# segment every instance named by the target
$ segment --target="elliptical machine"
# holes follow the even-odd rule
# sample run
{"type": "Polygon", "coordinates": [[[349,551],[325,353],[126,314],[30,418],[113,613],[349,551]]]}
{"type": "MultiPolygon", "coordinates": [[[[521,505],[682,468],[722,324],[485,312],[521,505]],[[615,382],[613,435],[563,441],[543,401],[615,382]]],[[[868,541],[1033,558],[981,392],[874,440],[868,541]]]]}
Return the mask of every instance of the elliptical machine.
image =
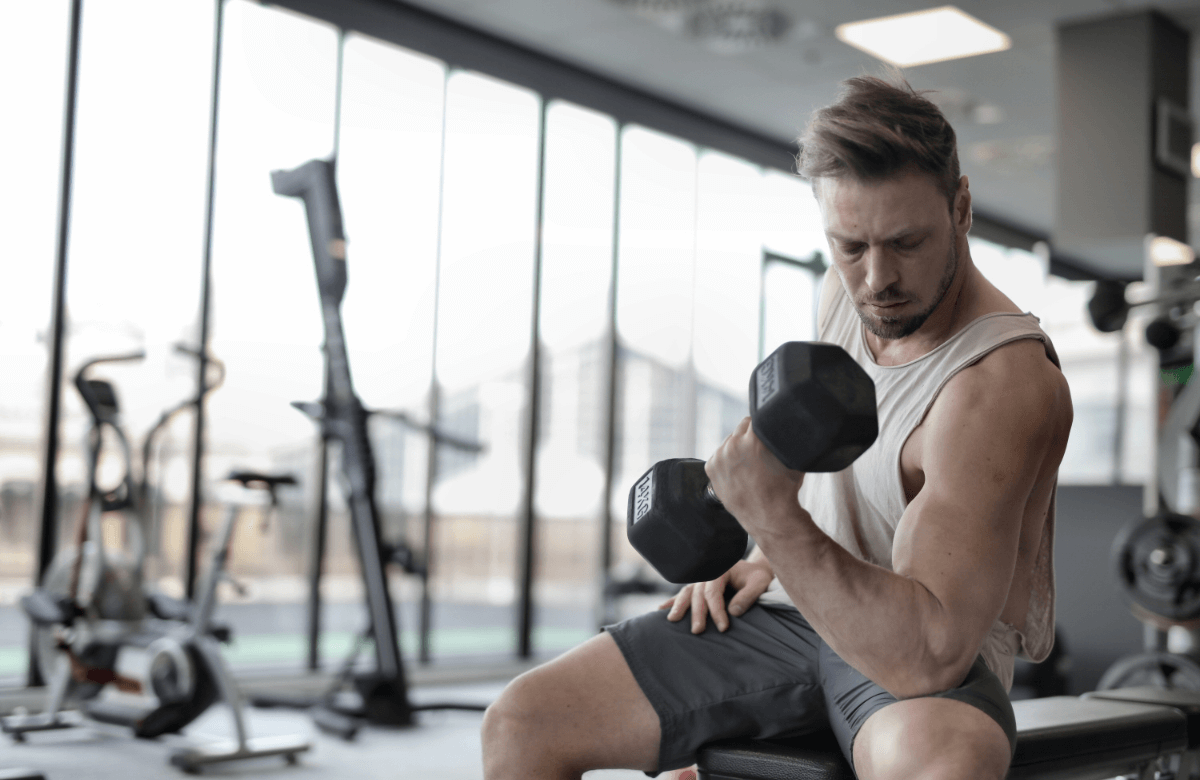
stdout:
{"type": "MultiPolygon", "coordinates": [[[[146,484],[147,463],[142,463],[142,484],[135,484],[130,443],[122,428],[116,391],[108,381],[88,377],[89,369],[98,364],[142,359],[141,352],[92,360],[76,373],[74,383],[92,417],[86,440],[88,483],[74,545],[58,552],[41,585],[20,601],[33,624],[35,661],[49,685],[44,712],[34,715],[16,715],[0,719],[0,729],[22,743],[27,733],[73,727],[83,722],[70,708],[93,720],[128,727],[136,737],[151,738],[180,731],[220,698],[231,706],[237,738],[234,744],[180,751],[171,758],[173,764],[191,772],[205,763],[280,754],[293,763],[296,754],[312,747],[304,737],[286,737],[252,740],[246,737],[240,694],[220,651],[219,642],[229,640],[229,630],[212,623],[217,586],[223,574],[238,508],[230,506],[196,606],[144,589],[145,531],[141,519],[149,494],[146,484]],[[125,470],[118,484],[110,489],[100,485],[99,470],[106,432],[115,442],[125,470]],[[104,543],[103,515],[119,512],[125,547],[119,550],[104,543]]],[[[276,485],[288,483],[292,478],[242,473],[231,476],[242,484],[268,487],[273,498],[276,485]]],[[[152,452],[153,437],[175,413],[202,400],[196,398],[165,412],[147,438],[142,453],[152,452]]]]}

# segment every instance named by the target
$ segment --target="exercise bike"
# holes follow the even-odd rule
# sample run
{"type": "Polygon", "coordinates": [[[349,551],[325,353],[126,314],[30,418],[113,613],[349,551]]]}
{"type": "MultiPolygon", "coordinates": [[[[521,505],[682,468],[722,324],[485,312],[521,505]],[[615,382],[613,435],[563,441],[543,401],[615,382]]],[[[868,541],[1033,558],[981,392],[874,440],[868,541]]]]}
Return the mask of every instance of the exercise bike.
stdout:
{"type": "MultiPolygon", "coordinates": [[[[27,733],[80,726],[80,714],[96,721],[128,727],[137,737],[150,738],[180,731],[219,699],[232,708],[237,741],[229,745],[178,751],[171,762],[188,772],[212,762],[280,754],[291,761],[311,744],[298,737],[251,740],[246,736],[240,695],[218,647],[230,632],[212,623],[217,585],[222,577],[238,509],[229,507],[198,602],[194,605],[144,590],[145,529],[140,521],[139,500],[150,492],[134,482],[130,444],[122,429],[116,393],[110,383],[87,376],[96,364],[142,359],[141,353],[92,360],[78,371],[74,381],[91,417],[86,449],[89,479],[75,545],[58,553],[40,586],[20,602],[33,624],[35,661],[50,687],[43,713],[0,718],[0,729],[21,743],[27,733]],[[115,440],[125,471],[119,483],[111,489],[100,486],[99,465],[106,433],[115,440]],[[119,512],[128,549],[110,549],[103,540],[102,517],[108,512],[119,512]]],[[[265,486],[272,492],[291,478],[242,473],[232,477],[244,485],[265,486]]],[[[198,398],[165,414],[151,434],[161,430],[174,412],[197,402],[198,398]]],[[[150,436],[142,452],[152,451],[150,436]]]]}

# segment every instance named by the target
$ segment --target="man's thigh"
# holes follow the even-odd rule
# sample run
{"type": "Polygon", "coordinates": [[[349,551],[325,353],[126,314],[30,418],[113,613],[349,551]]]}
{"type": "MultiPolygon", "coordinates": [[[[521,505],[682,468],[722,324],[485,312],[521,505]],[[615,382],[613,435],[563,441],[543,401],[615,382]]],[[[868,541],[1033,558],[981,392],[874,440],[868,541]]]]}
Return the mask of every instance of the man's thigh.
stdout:
{"type": "Polygon", "coordinates": [[[911,778],[993,780],[1004,780],[1012,755],[1011,745],[1002,727],[983,711],[960,700],[932,697],[924,697],[899,701],[875,712],[860,729],[853,748],[856,774],[862,780],[907,780],[911,778]]]}
{"type": "Polygon", "coordinates": [[[661,739],[657,769],[661,771],[691,765],[701,744],[730,737],[769,738],[791,736],[822,728],[827,722],[818,669],[819,637],[793,607],[757,605],[731,621],[727,632],[718,632],[710,623],[702,634],[691,634],[689,621],[668,622],[664,609],[607,628],[621,650],[636,681],[659,717],[661,739]]]}
{"type": "Polygon", "coordinates": [[[979,658],[960,687],[931,696],[899,701],[837,656],[827,645],[821,646],[821,676],[831,725],[843,752],[862,778],[906,777],[905,761],[927,774],[932,761],[961,767],[964,760],[975,761],[976,772],[957,776],[1003,777],[1015,746],[1016,732],[1015,718],[1007,693],[998,679],[979,658]]]}

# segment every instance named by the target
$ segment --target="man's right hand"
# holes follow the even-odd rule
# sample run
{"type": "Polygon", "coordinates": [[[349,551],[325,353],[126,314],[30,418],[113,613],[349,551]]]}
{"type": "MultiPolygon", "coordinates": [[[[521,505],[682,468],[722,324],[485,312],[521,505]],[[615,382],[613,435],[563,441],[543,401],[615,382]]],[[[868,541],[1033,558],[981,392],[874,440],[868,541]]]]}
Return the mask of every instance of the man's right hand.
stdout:
{"type": "Polygon", "coordinates": [[[691,613],[691,630],[694,635],[705,631],[707,618],[710,614],[714,624],[722,633],[729,628],[729,615],[736,617],[744,613],[765,591],[774,577],[772,568],[764,558],[759,557],[755,560],[741,560],[722,576],[711,581],[686,585],[673,597],[660,605],[660,609],[671,608],[666,618],[673,622],[681,620],[690,609],[691,613]],[[729,603],[725,605],[724,594],[728,587],[734,588],[735,592],[729,603]]]}

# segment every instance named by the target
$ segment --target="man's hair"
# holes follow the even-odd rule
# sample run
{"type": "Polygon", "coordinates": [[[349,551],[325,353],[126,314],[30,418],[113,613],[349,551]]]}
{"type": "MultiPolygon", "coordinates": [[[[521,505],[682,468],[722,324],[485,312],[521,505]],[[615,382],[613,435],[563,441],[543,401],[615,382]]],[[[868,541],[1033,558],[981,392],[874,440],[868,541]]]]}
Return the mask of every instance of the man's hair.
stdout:
{"type": "Polygon", "coordinates": [[[914,89],[896,72],[889,80],[868,76],[847,79],[836,102],[814,112],[799,142],[800,150],[797,160],[797,173],[811,181],[824,177],[833,178],[848,176],[864,181],[882,180],[913,166],[930,175],[953,206],[960,176],[955,132],[937,106],[914,89]]]}

